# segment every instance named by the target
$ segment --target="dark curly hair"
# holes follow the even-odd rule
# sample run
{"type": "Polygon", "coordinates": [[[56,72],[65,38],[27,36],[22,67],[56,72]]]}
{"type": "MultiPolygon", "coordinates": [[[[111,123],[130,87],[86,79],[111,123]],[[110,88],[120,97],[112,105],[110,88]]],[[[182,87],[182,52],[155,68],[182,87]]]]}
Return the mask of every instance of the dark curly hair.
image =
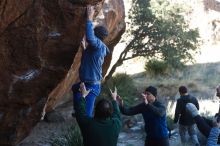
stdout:
{"type": "Polygon", "coordinates": [[[113,113],[113,109],[112,104],[109,100],[102,98],[104,99],[99,100],[96,105],[95,109],[95,113],[94,117],[97,118],[101,119],[105,119],[109,117],[111,117],[112,113],[113,113]]]}

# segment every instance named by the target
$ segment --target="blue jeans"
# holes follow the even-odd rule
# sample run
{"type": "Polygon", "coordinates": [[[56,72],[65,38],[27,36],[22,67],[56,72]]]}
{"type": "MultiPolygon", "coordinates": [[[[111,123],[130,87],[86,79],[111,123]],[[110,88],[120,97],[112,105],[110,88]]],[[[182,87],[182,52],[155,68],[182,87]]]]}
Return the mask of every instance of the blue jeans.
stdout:
{"type": "Polygon", "coordinates": [[[195,145],[199,145],[199,143],[196,131],[196,126],[195,124],[188,126],[183,125],[179,124],[179,131],[182,144],[186,144],[187,142],[186,135],[188,131],[188,133],[192,143],[195,145]]]}
{"type": "MultiPolygon", "coordinates": [[[[85,97],[86,103],[86,112],[87,116],[92,117],[93,113],[95,100],[98,95],[100,94],[101,86],[100,84],[85,83],[86,89],[89,90],[89,89],[91,90],[89,94],[85,97]]],[[[72,86],[73,96],[73,100],[75,103],[80,102],[80,99],[82,96],[81,92],[79,91],[80,85],[81,82],[80,82],[78,83],[77,83],[72,86]]]]}

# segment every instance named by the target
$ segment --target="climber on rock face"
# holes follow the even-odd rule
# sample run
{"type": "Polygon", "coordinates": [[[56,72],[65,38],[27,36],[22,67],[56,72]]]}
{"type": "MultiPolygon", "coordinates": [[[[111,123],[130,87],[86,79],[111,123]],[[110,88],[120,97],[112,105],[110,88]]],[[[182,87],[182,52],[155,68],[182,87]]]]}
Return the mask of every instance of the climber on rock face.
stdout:
{"type": "Polygon", "coordinates": [[[81,60],[81,64],[79,70],[79,77],[80,81],[72,86],[73,96],[74,96],[74,100],[79,100],[81,96],[81,94],[79,90],[80,83],[84,82],[87,89],[92,91],[85,97],[86,105],[86,114],[91,117],[92,117],[95,99],[100,93],[101,88],[102,72],[102,65],[104,61],[104,57],[109,53],[109,51],[108,47],[104,44],[103,40],[108,36],[108,30],[103,26],[96,26],[93,30],[93,24],[92,20],[94,15],[94,7],[92,6],[87,6],[87,14],[86,35],[86,42],[87,46],[83,51],[81,60]]]}

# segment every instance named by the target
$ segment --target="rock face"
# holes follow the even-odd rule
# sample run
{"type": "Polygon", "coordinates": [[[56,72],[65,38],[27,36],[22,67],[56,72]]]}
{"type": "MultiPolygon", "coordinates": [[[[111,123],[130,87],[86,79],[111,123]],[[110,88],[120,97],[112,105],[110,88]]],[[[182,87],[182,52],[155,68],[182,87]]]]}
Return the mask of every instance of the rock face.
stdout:
{"type": "Polygon", "coordinates": [[[211,45],[218,43],[219,41],[220,43],[220,34],[219,36],[220,30],[220,26],[219,28],[220,20],[220,1],[218,0],[202,0],[204,1],[196,0],[177,0],[177,2],[182,2],[188,5],[192,8],[191,12],[186,16],[189,20],[190,24],[190,26],[197,27],[199,30],[201,38],[204,40],[204,44],[207,46],[208,44],[210,48],[211,48],[215,47],[211,45]]]}
{"type": "Polygon", "coordinates": [[[218,0],[204,0],[205,10],[212,10],[220,12],[220,1],[218,0]]]}
{"type": "MultiPolygon", "coordinates": [[[[0,0],[0,70],[0,146],[11,146],[15,145],[24,138],[25,138],[40,119],[43,111],[49,111],[61,101],[63,96],[70,88],[72,83],[76,81],[78,77],[78,68],[80,63],[81,53],[79,46],[84,34],[86,20],[85,16],[86,4],[96,4],[97,15],[100,10],[99,15],[104,15],[101,20],[98,15],[97,23],[106,25],[111,35],[107,38],[106,43],[109,47],[111,51],[118,42],[125,29],[124,14],[124,6],[122,0],[111,0],[105,3],[100,0],[87,1],[67,0],[24,0],[20,1],[14,0],[0,0]]],[[[106,58],[103,70],[104,75],[109,67],[111,59],[111,54],[106,58]]]]}
{"type": "MultiPolygon", "coordinates": [[[[106,26],[107,27],[109,32],[110,32],[109,36],[107,37],[105,41],[111,52],[113,51],[114,47],[119,41],[121,37],[125,30],[125,20],[124,22],[125,16],[123,0],[111,0],[107,2],[105,2],[102,4],[96,5],[96,8],[99,12],[95,20],[95,24],[100,25],[106,26]],[[100,11],[98,10],[101,9],[100,11]]],[[[79,62],[80,62],[81,54],[81,50],[80,48],[75,56],[74,61],[71,67],[71,68],[63,81],[50,93],[47,104],[45,106],[44,112],[47,112],[53,109],[57,104],[57,102],[62,101],[62,98],[65,93],[70,90],[70,88],[73,82],[75,82],[78,78],[78,69],[80,65],[79,62]]],[[[109,54],[109,55],[105,57],[105,61],[103,67],[103,76],[105,75],[109,67],[112,58],[112,54],[109,54]]]]}

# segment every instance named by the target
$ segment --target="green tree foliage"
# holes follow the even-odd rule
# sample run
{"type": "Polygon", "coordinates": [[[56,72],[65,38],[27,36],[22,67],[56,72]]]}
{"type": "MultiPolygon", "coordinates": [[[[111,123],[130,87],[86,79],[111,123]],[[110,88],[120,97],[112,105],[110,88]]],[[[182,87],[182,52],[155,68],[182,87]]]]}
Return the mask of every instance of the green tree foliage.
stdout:
{"type": "Polygon", "coordinates": [[[168,74],[168,71],[167,71],[169,67],[169,66],[166,62],[157,60],[156,59],[152,59],[152,60],[147,61],[145,65],[145,70],[152,75],[162,75],[160,74],[164,75],[168,74]]]}
{"type": "Polygon", "coordinates": [[[197,54],[200,43],[199,38],[199,34],[197,29],[190,29],[188,24],[184,17],[185,14],[189,13],[189,8],[185,8],[181,5],[171,3],[167,0],[150,0],[152,1],[144,0],[132,0],[131,4],[132,4],[131,8],[129,12],[130,26],[126,33],[126,39],[131,38],[126,47],[115,64],[113,66],[106,79],[110,78],[114,72],[116,68],[122,64],[126,60],[134,58],[140,56],[145,56],[148,60],[153,58],[164,61],[174,68],[179,67],[187,62],[192,62],[194,61],[193,57],[196,52],[197,54]]]}

